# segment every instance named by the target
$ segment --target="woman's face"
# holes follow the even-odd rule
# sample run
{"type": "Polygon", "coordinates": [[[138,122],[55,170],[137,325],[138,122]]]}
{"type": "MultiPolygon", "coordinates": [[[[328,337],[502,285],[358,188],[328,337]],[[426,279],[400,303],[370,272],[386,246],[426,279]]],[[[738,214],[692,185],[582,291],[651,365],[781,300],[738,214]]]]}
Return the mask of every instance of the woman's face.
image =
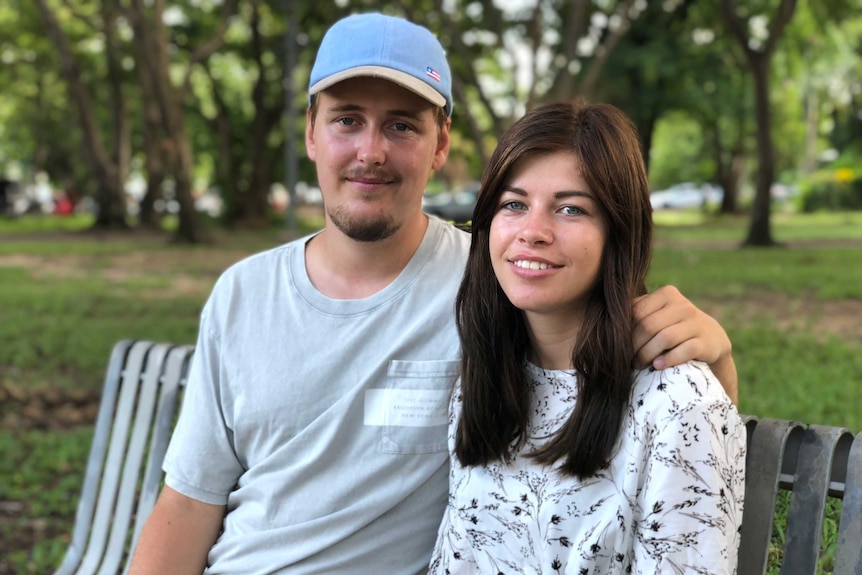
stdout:
{"type": "Polygon", "coordinates": [[[571,152],[556,152],[550,154],[527,156],[516,164],[508,181],[504,184],[490,228],[489,240],[491,261],[496,276],[503,290],[513,305],[526,312],[528,322],[544,315],[557,320],[580,323],[589,294],[599,277],[606,234],[605,218],[598,201],[581,176],[577,156],[571,152]]]}

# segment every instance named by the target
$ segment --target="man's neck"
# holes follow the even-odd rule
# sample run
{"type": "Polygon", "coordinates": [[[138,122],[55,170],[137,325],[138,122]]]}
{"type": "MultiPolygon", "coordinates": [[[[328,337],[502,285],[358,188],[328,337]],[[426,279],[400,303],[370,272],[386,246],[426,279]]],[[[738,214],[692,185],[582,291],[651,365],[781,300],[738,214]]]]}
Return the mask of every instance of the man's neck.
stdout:
{"type": "Polygon", "coordinates": [[[392,283],[405,268],[421,243],[428,225],[427,215],[420,214],[415,222],[407,222],[392,236],[384,240],[373,242],[360,242],[348,237],[334,226],[330,224],[319,234],[306,244],[306,270],[312,285],[323,294],[334,299],[361,299],[373,295],[392,283]]]}

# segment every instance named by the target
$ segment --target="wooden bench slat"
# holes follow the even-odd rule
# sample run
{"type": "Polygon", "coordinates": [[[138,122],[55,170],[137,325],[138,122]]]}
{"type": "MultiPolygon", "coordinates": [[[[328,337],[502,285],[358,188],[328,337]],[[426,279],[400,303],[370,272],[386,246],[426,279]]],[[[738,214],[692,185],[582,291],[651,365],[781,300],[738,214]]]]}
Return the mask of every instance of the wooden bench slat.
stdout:
{"type": "Polygon", "coordinates": [[[137,386],[136,406],[132,420],[126,424],[126,429],[131,432],[125,452],[121,479],[117,487],[117,500],[111,517],[110,536],[107,547],[103,553],[98,575],[115,575],[124,558],[124,553],[131,527],[133,508],[137,499],[138,481],[150,433],[164,362],[170,346],[166,344],[157,344],[150,347],[147,354],[145,370],[137,386]]]}
{"type": "Polygon", "coordinates": [[[93,518],[86,550],[80,565],[76,571],[77,575],[94,575],[99,567],[106,547],[122,466],[127,444],[128,430],[128,423],[131,419],[137,393],[138,382],[145,366],[146,355],[152,344],[148,342],[136,342],[130,350],[123,370],[113,423],[110,430],[110,439],[107,455],[102,468],[101,483],[95,513],[93,518]]]}
{"type": "Polygon", "coordinates": [[[194,347],[187,345],[174,347],[169,353],[161,382],[160,392],[150,446],[150,452],[144,472],[139,499],[133,536],[130,550],[134,550],[146,519],[152,511],[161,489],[163,473],[162,464],[174,426],[176,413],[181,403],[181,390],[185,384],[188,367],[194,347]]]}
{"type": "Polygon", "coordinates": [[[811,425],[803,433],[799,447],[787,520],[787,533],[781,575],[806,575],[816,572],[820,551],[824,516],[831,479],[835,452],[841,442],[847,443],[852,440],[852,436],[846,429],[816,425],[811,425]]]}
{"type": "Polygon", "coordinates": [[[72,537],[63,561],[54,575],[70,575],[76,572],[89,538],[90,527],[97,500],[97,495],[103,463],[108,444],[109,436],[107,432],[112,425],[115,403],[127,355],[133,344],[132,340],[122,340],[113,347],[106,372],[101,399],[80,497],[78,503],[72,537]]]}
{"type": "Polygon", "coordinates": [[[111,356],[80,501],[72,541],[56,575],[114,575],[128,568],[128,562],[144,521],[151,511],[161,486],[162,474],[161,465],[173,427],[175,415],[192,347],[161,343],[123,341],[115,346],[111,356]]]}
{"type": "Polygon", "coordinates": [[[842,511],[839,526],[834,567],[834,575],[862,575],[862,432],[855,436],[847,459],[845,484],[842,511]]]}
{"type": "Polygon", "coordinates": [[[763,418],[752,425],[751,419],[747,422],[748,432],[748,447],[746,457],[746,470],[745,499],[738,564],[738,575],[762,575],[766,568],[772,529],[775,499],[778,490],[783,461],[786,456],[785,449],[789,436],[803,433],[802,425],[794,422],[763,418]]]}

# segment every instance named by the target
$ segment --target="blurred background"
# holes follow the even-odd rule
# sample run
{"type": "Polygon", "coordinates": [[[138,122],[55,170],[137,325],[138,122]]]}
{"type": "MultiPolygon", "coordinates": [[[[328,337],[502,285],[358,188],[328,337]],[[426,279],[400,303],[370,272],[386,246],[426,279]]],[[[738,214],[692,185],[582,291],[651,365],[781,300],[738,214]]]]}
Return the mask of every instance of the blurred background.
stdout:
{"type": "Polygon", "coordinates": [[[201,213],[225,225],[247,227],[270,222],[272,213],[292,216],[289,206],[320,201],[312,165],[305,159],[303,137],[308,69],[327,25],[356,10],[382,10],[417,20],[437,33],[448,53],[454,76],[453,146],[449,161],[429,185],[428,211],[448,202],[467,203],[498,135],[516,118],[540,102],[578,98],[611,102],[628,112],[639,128],[654,190],[664,192],[654,204],[658,209],[699,206],[723,213],[750,213],[753,222],[746,239],[753,245],[771,244],[769,213],[772,202],[803,211],[860,207],[862,113],[860,48],[862,0],[507,0],[437,0],[308,2],[281,0],[7,0],[0,9],[0,166],[2,210],[6,215],[88,213],[97,228],[159,227],[164,216],[175,216],[177,237],[190,243],[202,240],[201,213]]]}
{"type": "MultiPolygon", "coordinates": [[[[237,259],[322,227],[322,197],[303,146],[309,70],[322,35],[334,20],[357,11],[377,10],[414,19],[439,35],[453,70],[454,108],[451,155],[426,189],[425,210],[455,221],[469,221],[482,168],[502,131],[528,109],[545,102],[580,98],[617,104],[636,122],[649,168],[656,233],[650,287],[671,283],[722,323],[732,339],[740,377],[740,410],[746,413],[862,429],[862,0],[337,0],[3,0],[0,11],[0,462],[0,574],[52,572],[68,540],[105,366],[112,344],[123,337],[194,343],[201,306],[217,276],[237,259]]],[[[837,511],[826,527],[821,572],[829,574],[837,511]]],[[[776,574],[782,553],[782,521],[778,517],[771,568],[776,574]]]]}

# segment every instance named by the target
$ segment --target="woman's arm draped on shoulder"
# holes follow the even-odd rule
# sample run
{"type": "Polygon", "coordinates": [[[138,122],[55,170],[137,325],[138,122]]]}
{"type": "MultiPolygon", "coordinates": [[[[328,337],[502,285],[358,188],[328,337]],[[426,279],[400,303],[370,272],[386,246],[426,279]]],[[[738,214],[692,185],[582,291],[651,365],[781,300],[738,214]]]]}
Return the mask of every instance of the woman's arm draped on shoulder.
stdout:
{"type": "Polygon", "coordinates": [[[185,496],[167,486],[163,490],[155,506],[142,531],[133,559],[129,575],[154,575],[168,573],[176,575],[200,575],[206,566],[209,550],[215,542],[221,528],[225,507],[201,502],[185,496]]]}
{"type": "Polygon", "coordinates": [[[655,369],[662,369],[678,365],[691,360],[705,361],[719,380],[734,404],[738,404],[738,383],[736,367],[732,357],[732,346],[729,338],[720,324],[713,318],[695,306],[673,286],[665,286],[652,293],[636,299],[633,310],[635,325],[633,335],[636,366],[641,367],[652,364],[655,369]]]}
{"type": "Polygon", "coordinates": [[[726,398],[704,392],[703,377],[692,370],[677,373],[668,370],[652,374],[666,380],[674,377],[683,379],[665,385],[671,398],[679,396],[671,390],[697,385],[698,396],[678,406],[669,398],[666,406],[650,417],[657,429],[646,450],[649,454],[639,504],[641,515],[636,524],[634,551],[638,572],[689,572],[723,574],[735,573],[738,558],[739,530],[743,516],[746,434],[744,425],[736,410],[726,398]]]}

